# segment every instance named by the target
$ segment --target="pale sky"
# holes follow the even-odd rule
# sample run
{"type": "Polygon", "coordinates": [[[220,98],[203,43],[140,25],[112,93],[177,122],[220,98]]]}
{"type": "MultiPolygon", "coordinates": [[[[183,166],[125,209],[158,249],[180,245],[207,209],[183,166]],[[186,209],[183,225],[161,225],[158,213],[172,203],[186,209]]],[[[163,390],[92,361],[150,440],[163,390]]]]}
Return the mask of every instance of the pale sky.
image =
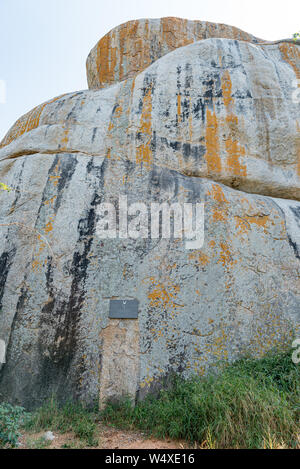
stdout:
{"type": "Polygon", "coordinates": [[[300,0],[138,0],[0,0],[0,141],[17,118],[39,104],[60,94],[87,88],[85,68],[86,57],[91,49],[101,37],[114,27],[129,20],[141,18],[155,18],[171,16],[230,24],[264,39],[269,40],[291,37],[293,33],[300,30],[300,0]]]}

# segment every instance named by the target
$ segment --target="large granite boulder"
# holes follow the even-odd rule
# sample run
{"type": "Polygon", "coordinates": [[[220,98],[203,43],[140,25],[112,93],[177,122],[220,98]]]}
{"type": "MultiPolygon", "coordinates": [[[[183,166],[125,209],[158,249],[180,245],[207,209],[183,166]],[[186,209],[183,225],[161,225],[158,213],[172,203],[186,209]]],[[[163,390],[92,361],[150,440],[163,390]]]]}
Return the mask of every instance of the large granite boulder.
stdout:
{"type": "Polygon", "coordinates": [[[0,398],[35,408],[54,393],[61,402],[72,397],[90,403],[127,393],[141,398],[175,372],[187,377],[193,374],[206,374],[220,360],[233,360],[245,353],[260,356],[272,347],[290,343],[300,329],[300,105],[295,92],[300,71],[300,47],[292,44],[257,45],[258,40],[234,28],[169,18],[131,22],[116,29],[99,42],[88,58],[89,83],[92,89],[63,95],[36,108],[17,122],[4,139],[0,148],[0,181],[11,187],[11,192],[0,192],[0,337],[7,345],[6,363],[0,366],[0,398]],[[99,236],[100,204],[110,202],[118,208],[119,196],[127,197],[128,205],[135,203],[204,203],[205,223],[203,247],[188,250],[184,239],[154,239],[149,236],[108,239],[99,236]],[[139,303],[138,319],[109,319],[110,300],[124,300],[137,299],[139,303]]]}

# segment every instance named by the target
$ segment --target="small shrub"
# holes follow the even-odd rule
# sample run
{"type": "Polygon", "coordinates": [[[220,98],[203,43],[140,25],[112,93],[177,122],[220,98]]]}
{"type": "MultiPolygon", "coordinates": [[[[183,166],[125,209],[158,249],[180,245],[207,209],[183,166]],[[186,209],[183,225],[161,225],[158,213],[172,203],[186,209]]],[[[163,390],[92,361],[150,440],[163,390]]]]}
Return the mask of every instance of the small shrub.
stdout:
{"type": "Polygon", "coordinates": [[[293,36],[293,37],[295,41],[300,39],[300,32],[296,32],[298,33],[294,33],[293,36]]]}
{"type": "Polygon", "coordinates": [[[8,404],[2,403],[0,406],[0,448],[14,448],[17,446],[18,440],[20,436],[20,428],[26,419],[28,415],[22,407],[14,406],[8,404]]]}

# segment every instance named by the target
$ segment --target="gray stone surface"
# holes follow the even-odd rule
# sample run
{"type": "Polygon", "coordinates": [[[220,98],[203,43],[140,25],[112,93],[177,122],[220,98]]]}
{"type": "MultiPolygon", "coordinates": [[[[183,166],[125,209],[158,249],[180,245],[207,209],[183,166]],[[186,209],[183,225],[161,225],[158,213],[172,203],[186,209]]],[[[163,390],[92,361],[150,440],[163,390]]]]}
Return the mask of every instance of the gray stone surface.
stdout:
{"type": "Polygon", "coordinates": [[[290,343],[293,336],[299,334],[300,249],[299,104],[291,98],[299,67],[299,45],[258,46],[237,40],[211,38],[182,47],[165,55],[136,76],[101,90],[82,91],[66,95],[40,106],[17,122],[0,146],[0,180],[13,188],[11,192],[0,191],[0,336],[7,344],[6,364],[0,364],[0,398],[34,408],[54,393],[60,401],[72,398],[91,403],[125,393],[142,396],[175,371],[185,376],[207,373],[220,360],[233,360],[247,351],[258,356],[276,345],[290,343]],[[101,202],[118,202],[119,195],[126,195],[129,202],[205,203],[205,241],[201,250],[187,250],[182,239],[101,239],[97,238],[98,207],[101,202]],[[136,299],[139,303],[139,320],[108,320],[110,299],[136,299]]]}

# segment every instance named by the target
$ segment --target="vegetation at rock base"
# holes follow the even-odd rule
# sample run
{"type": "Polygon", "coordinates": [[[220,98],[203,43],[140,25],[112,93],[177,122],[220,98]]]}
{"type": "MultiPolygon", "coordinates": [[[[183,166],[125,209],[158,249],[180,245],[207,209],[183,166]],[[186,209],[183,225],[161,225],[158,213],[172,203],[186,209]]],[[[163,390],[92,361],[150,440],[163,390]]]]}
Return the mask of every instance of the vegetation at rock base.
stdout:
{"type": "Polygon", "coordinates": [[[21,427],[24,423],[28,415],[22,407],[15,406],[5,403],[0,403],[0,448],[14,448],[17,446],[18,440],[21,434],[20,431],[21,427]]]}
{"type": "MultiPolygon", "coordinates": [[[[185,380],[175,376],[168,389],[161,390],[159,396],[149,396],[134,407],[129,399],[124,399],[117,403],[109,403],[101,413],[96,409],[88,410],[78,403],[67,403],[60,407],[54,398],[46,402],[44,406],[29,415],[21,407],[14,407],[9,404],[0,404],[0,447],[16,447],[21,433],[34,434],[50,431],[62,434],[72,433],[77,440],[77,444],[92,447],[98,445],[99,423],[106,424],[126,430],[141,430],[144,434],[162,439],[168,438],[185,440],[192,444],[202,448],[300,448],[300,366],[293,363],[291,350],[270,353],[261,359],[243,358],[229,365],[220,364],[221,371],[217,374],[185,380]]],[[[31,444],[33,448],[45,448],[50,444],[41,437],[31,444]]]]}
{"type": "Polygon", "coordinates": [[[82,441],[88,446],[97,446],[98,442],[95,437],[97,427],[96,418],[96,412],[88,410],[79,404],[70,402],[65,404],[64,406],[59,406],[54,398],[52,398],[42,407],[35,412],[31,414],[24,427],[25,430],[36,433],[40,431],[55,431],[64,434],[68,432],[74,433],[75,437],[82,441]]]}
{"type": "Polygon", "coordinates": [[[105,421],[122,428],[137,428],[159,438],[187,439],[191,442],[197,442],[202,448],[250,448],[299,447],[300,389],[300,367],[291,361],[291,351],[272,353],[261,359],[245,358],[223,368],[222,372],[213,376],[195,378],[187,381],[174,377],[171,389],[161,391],[159,397],[149,397],[133,408],[129,400],[108,404],[102,416],[105,421]]]}

